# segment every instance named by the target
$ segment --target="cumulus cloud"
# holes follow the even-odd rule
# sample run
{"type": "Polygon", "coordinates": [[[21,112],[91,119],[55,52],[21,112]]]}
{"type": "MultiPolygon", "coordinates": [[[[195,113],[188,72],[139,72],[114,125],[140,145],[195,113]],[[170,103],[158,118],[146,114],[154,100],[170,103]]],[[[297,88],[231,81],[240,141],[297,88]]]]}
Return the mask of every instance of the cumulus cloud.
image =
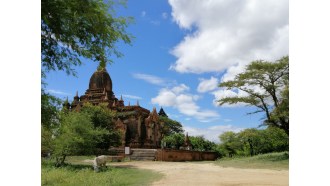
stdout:
{"type": "Polygon", "coordinates": [[[159,92],[157,96],[151,99],[152,104],[157,104],[161,106],[173,107],[177,109],[180,113],[190,117],[194,117],[200,121],[203,122],[208,122],[216,120],[221,116],[215,111],[211,110],[202,110],[196,103],[196,102],[199,98],[199,96],[190,94],[188,93],[189,87],[184,84],[179,85],[172,88],[162,88],[159,92]]]}
{"type": "MultiPolygon", "coordinates": [[[[219,106],[218,100],[219,100],[226,97],[234,97],[238,96],[239,97],[243,97],[249,95],[245,92],[240,90],[232,90],[221,89],[217,90],[210,93],[213,94],[215,98],[214,97],[213,103],[215,106],[219,106]]],[[[234,104],[231,104],[233,105],[227,104],[223,104],[222,107],[239,107],[246,106],[246,104],[244,103],[238,103],[234,104]]]]}
{"type": "Polygon", "coordinates": [[[235,127],[231,125],[221,125],[213,126],[206,128],[197,128],[186,126],[184,124],[183,128],[188,134],[190,136],[199,136],[201,135],[208,140],[218,143],[220,142],[219,136],[223,133],[229,131],[238,132],[245,129],[244,128],[236,127],[235,127]]]}
{"type": "Polygon", "coordinates": [[[184,38],[181,42],[174,47],[171,52],[177,59],[175,63],[171,65],[171,69],[181,73],[193,73],[216,72],[223,71],[233,66],[237,66],[248,63],[257,59],[261,59],[273,61],[283,56],[288,54],[288,35],[289,31],[288,20],[288,0],[277,0],[261,1],[253,0],[249,1],[237,0],[210,0],[206,1],[194,0],[169,0],[172,10],[171,14],[175,23],[181,28],[191,30],[184,38]]]}
{"type": "MultiPolygon", "coordinates": [[[[219,106],[218,100],[219,100],[226,97],[245,97],[249,95],[248,93],[237,88],[229,90],[222,88],[221,88],[210,93],[214,95],[213,105],[214,104],[215,106],[219,106]]],[[[263,95],[267,95],[269,96],[264,98],[265,103],[269,105],[273,105],[273,101],[271,97],[265,90],[258,86],[245,86],[245,88],[252,90],[256,93],[263,95]]],[[[235,104],[223,104],[222,107],[241,107],[246,106],[249,104],[239,102],[235,104]]]]}
{"type": "Polygon", "coordinates": [[[214,90],[215,89],[218,87],[218,79],[212,76],[210,79],[200,79],[200,82],[197,88],[197,91],[201,93],[202,93],[214,90]]]}

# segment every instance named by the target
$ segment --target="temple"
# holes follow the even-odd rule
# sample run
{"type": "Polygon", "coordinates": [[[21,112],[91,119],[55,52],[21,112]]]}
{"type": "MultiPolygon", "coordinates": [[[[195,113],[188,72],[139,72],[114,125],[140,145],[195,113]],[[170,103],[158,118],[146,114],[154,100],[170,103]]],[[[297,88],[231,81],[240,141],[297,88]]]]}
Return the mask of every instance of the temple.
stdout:
{"type": "Polygon", "coordinates": [[[112,81],[109,74],[105,68],[93,73],[89,82],[89,86],[84,95],[80,96],[80,98],[77,91],[71,104],[66,101],[63,106],[72,111],[80,111],[84,104],[88,102],[94,105],[97,105],[101,103],[107,103],[107,108],[115,112],[116,116],[113,121],[117,129],[121,131],[123,135],[122,138],[121,146],[128,146],[134,148],[159,148],[162,137],[161,129],[163,124],[159,120],[159,115],[167,117],[167,115],[161,107],[159,114],[157,112],[155,107],[151,112],[149,110],[140,106],[138,100],[135,105],[125,105],[122,95],[120,99],[116,98],[112,90],[112,81]]]}

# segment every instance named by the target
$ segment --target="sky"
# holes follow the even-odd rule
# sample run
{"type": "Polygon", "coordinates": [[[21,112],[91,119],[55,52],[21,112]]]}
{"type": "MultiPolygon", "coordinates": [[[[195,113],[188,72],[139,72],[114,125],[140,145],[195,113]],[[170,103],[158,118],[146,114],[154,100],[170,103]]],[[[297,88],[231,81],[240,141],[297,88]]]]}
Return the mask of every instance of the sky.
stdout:
{"type": "MultiPolygon", "coordinates": [[[[263,113],[251,115],[246,114],[257,109],[241,104],[219,106],[216,101],[226,96],[243,95],[245,93],[218,88],[218,83],[233,79],[235,75],[243,71],[245,66],[254,60],[263,60],[274,61],[289,54],[289,3],[285,0],[256,1],[230,0],[208,0],[204,1],[196,0],[143,0],[127,2],[127,7],[116,7],[117,15],[134,17],[134,23],[128,26],[127,32],[135,37],[130,46],[119,42],[117,47],[125,55],[120,58],[112,57],[114,63],[106,66],[113,83],[113,91],[118,99],[122,95],[126,105],[129,101],[131,105],[139,101],[139,105],[150,110],[155,106],[158,112],[161,106],[171,119],[179,121],[190,135],[202,135],[207,139],[215,142],[219,142],[218,136],[227,130],[237,132],[246,128],[258,127],[265,117],[263,113]]],[[[55,96],[72,101],[77,90],[80,97],[88,88],[89,80],[99,64],[83,58],[83,65],[76,67],[78,77],[69,76],[62,72],[52,72],[47,75],[47,91],[55,96]]]]}
{"type": "MultiPolygon", "coordinates": [[[[213,76],[219,80],[228,72],[235,73],[235,65],[229,63],[230,56],[222,56],[225,61],[219,61],[219,65],[230,65],[225,70],[199,73],[186,72],[182,73],[168,69],[183,56],[184,50],[176,56],[171,53],[174,48],[184,41],[184,37],[204,39],[196,36],[207,36],[207,20],[221,30],[221,25],[228,29],[229,33],[216,35],[224,37],[218,43],[224,45],[228,55],[235,51],[236,60],[243,58],[241,54],[258,55],[258,58],[277,57],[274,52],[283,47],[276,47],[268,51],[263,51],[265,44],[252,40],[251,50],[240,43],[235,43],[228,35],[243,33],[254,33],[253,29],[265,24],[259,19],[269,17],[264,14],[274,12],[277,6],[273,5],[284,1],[266,1],[269,6],[255,4],[266,2],[253,1],[219,0],[225,7],[219,8],[210,1],[198,1],[212,4],[209,6],[198,4],[199,11],[192,10],[189,1],[181,1],[185,3],[184,11],[177,7],[174,12],[182,12],[172,17],[172,4],[159,0],[140,1],[129,0],[127,9],[120,10],[119,14],[135,16],[136,24],[130,26],[129,31],[137,37],[131,46],[120,46],[125,55],[122,59],[114,59],[115,63],[107,68],[113,80],[116,96],[123,93],[141,96],[140,105],[149,109],[154,106],[158,109],[160,105],[151,103],[151,99],[157,96],[162,86],[147,83],[141,79],[133,78],[132,72],[153,75],[162,79],[183,83],[190,88],[188,93],[203,96],[194,103],[199,106],[200,111],[207,109],[217,112],[220,116],[219,120],[209,123],[198,122],[193,116],[190,122],[184,122],[185,115],[180,113],[176,107],[163,107],[167,113],[183,115],[180,121],[187,126],[197,129],[210,137],[212,133],[221,133],[211,126],[229,126],[226,130],[237,128],[256,127],[260,122],[262,116],[246,116],[245,108],[235,107],[231,109],[227,108],[214,107],[212,102],[215,97],[208,92],[200,94],[197,90],[200,78],[209,79],[213,76]],[[247,16],[242,6],[249,7],[256,15],[247,16]],[[159,27],[153,27],[151,20],[159,20],[159,27]],[[190,29],[183,28],[179,23],[190,23],[190,29]],[[237,18],[243,19],[247,25],[241,27],[237,18]],[[166,21],[162,19],[162,12],[168,12],[166,21]],[[140,87],[149,87],[149,91],[143,91],[140,87]],[[176,21],[175,17],[179,16],[183,21],[176,21]],[[266,12],[258,11],[261,5],[266,12]],[[239,51],[233,46],[243,46],[239,51]],[[169,45],[161,45],[160,39],[169,45]],[[149,17],[142,20],[142,14],[149,17]],[[160,52],[160,47],[168,46],[160,52]],[[229,125],[225,123],[224,119],[228,119],[229,125]],[[211,11],[212,7],[220,11],[211,11]],[[218,15],[209,17],[212,13],[218,15]],[[231,14],[225,13],[232,10],[231,14]],[[201,14],[207,14],[204,18],[201,14]],[[147,39],[151,36],[153,40],[147,39]],[[256,19],[254,23],[252,17],[256,19]]],[[[293,1],[290,4],[290,145],[290,185],[323,185],[329,181],[327,169],[330,165],[328,159],[329,149],[324,147],[328,146],[329,136],[329,111],[330,99],[327,99],[327,91],[329,68],[327,64],[330,60],[329,49],[330,38],[329,13],[329,2],[318,0],[293,1]],[[322,149],[322,153],[317,153],[317,158],[311,158],[310,149],[322,149]]],[[[29,183],[36,185],[41,185],[41,166],[34,166],[40,163],[40,120],[41,116],[40,107],[40,70],[41,66],[40,59],[40,26],[41,4],[37,1],[0,1],[0,18],[2,26],[0,33],[1,62],[0,66],[1,92],[0,142],[2,149],[11,152],[10,156],[16,159],[20,159],[24,151],[24,158],[28,159],[19,170],[9,161],[3,162],[8,174],[0,180],[0,183],[18,185],[29,183]],[[23,172],[18,180],[17,171],[23,172]]],[[[63,92],[55,95],[63,98],[69,94],[74,95],[77,89],[80,96],[88,87],[88,82],[97,65],[85,60],[85,65],[78,68],[78,78],[69,77],[61,73],[50,73],[48,80],[49,85],[48,89],[63,92]]],[[[211,40],[200,42],[196,45],[187,45],[202,51],[201,47],[206,45],[211,40]]],[[[265,40],[267,46],[280,39],[271,38],[265,40]]],[[[279,28],[278,20],[271,18],[269,22],[279,28]]],[[[8,159],[8,154],[2,152],[1,159],[8,159]]],[[[202,63],[206,68],[209,60],[203,60],[202,63]]],[[[259,31],[265,32],[267,28],[275,29],[268,26],[259,31]]],[[[240,62],[249,63],[248,56],[244,56],[248,59],[240,62]]],[[[268,33],[255,35],[262,37],[268,33]]],[[[242,37],[236,41],[242,42],[242,37]]],[[[214,48],[211,44],[209,51],[214,48]]],[[[210,54],[219,54],[215,52],[210,54]]]]}

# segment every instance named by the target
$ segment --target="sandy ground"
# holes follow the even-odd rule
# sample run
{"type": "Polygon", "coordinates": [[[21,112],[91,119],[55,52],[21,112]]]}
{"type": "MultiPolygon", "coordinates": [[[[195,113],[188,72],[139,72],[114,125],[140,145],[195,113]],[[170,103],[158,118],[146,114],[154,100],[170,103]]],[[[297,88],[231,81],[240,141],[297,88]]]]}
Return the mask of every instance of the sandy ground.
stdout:
{"type": "Polygon", "coordinates": [[[280,186],[289,185],[289,172],[285,170],[277,171],[279,170],[253,169],[225,168],[215,165],[211,162],[170,162],[148,161],[137,161],[133,162],[127,162],[111,163],[110,166],[139,168],[151,170],[165,174],[164,178],[158,181],[153,183],[153,185],[159,185],[178,186],[176,185],[192,186],[196,185],[197,186],[210,186],[214,185],[225,186],[280,186]]]}

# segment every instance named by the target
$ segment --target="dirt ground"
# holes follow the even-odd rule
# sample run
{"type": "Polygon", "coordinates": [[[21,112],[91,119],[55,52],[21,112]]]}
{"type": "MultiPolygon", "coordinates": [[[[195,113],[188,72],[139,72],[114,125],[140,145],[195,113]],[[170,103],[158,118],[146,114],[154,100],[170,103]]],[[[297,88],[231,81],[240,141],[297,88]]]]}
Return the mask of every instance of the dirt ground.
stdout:
{"type": "Polygon", "coordinates": [[[164,178],[158,181],[153,183],[153,185],[160,185],[177,186],[181,185],[188,186],[196,185],[210,186],[214,185],[221,186],[280,186],[289,185],[289,172],[286,170],[277,171],[279,170],[253,169],[225,168],[215,165],[211,162],[170,162],[148,161],[137,161],[133,162],[127,162],[111,163],[112,166],[123,167],[128,167],[146,169],[152,170],[158,172],[165,174],[164,178]]]}

